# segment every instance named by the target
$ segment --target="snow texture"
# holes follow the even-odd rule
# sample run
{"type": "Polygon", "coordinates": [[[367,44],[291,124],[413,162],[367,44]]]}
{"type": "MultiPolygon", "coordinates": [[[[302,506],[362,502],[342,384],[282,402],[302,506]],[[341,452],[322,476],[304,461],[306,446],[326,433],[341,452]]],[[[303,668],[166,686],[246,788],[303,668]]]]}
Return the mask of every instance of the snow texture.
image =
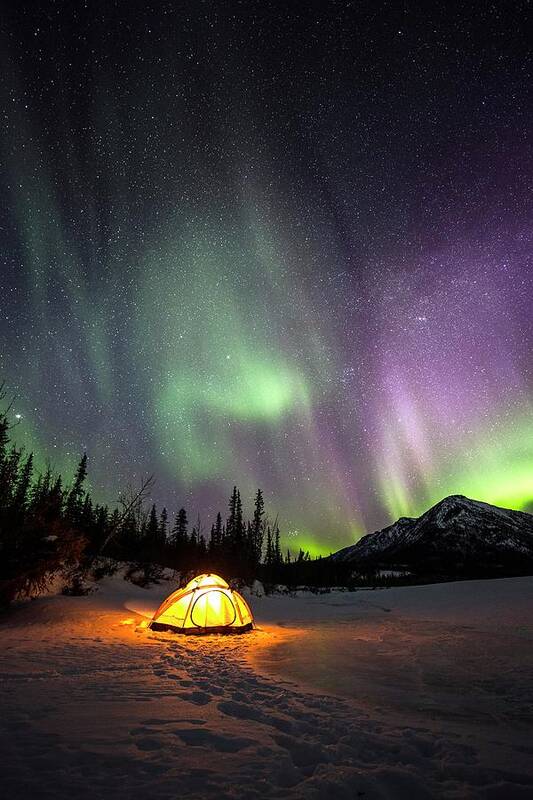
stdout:
{"type": "Polygon", "coordinates": [[[293,798],[391,800],[437,798],[508,800],[533,797],[533,646],[533,578],[523,578],[292,597],[251,597],[260,629],[241,636],[182,637],[152,632],[136,625],[173,587],[167,583],[147,591],[133,586],[117,576],[106,580],[98,591],[84,598],[53,597],[22,604],[0,620],[0,695],[1,797],[36,800],[157,798],[293,798]]]}

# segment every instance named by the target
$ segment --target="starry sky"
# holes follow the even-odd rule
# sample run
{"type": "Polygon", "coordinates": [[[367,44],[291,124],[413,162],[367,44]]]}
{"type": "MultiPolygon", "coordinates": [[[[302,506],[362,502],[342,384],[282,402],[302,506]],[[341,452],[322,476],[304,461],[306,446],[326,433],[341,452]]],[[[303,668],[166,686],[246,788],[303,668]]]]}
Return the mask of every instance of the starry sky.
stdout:
{"type": "Polygon", "coordinates": [[[15,397],[16,439],[61,470],[70,470],[86,448],[92,488],[98,499],[114,502],[121,488],[154,472],[153,499],[172,513],[183,504],[208,526],[236,482],[249,509],[255,487],[262,486],[270,514],[279,513],[285,545],[327,553],[404,515],[416,514],[453,492],[515,508],[533,510],[533,155],[529,3],[441,3],[214,1],[87,2],[4,2],[0,38],[0,374],[15,397]]]}

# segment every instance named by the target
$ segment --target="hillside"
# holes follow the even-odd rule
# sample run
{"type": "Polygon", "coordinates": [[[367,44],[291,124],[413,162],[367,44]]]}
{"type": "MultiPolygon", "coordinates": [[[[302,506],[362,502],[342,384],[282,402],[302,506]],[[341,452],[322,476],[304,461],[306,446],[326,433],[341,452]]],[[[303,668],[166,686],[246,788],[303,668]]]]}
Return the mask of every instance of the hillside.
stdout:
{"type": "Polygon", "coordinates": [[[454,494],[442,500],[418,518],[401,518],[393,524],[379,531],[365,536],[354,545],[343,549],[331,556],[332,560],[362,570],[387,569],[404,569],[416,574],[469,575],[504,575],[525,574],[533,570],[533,514],[505,509],[454,494]]]}

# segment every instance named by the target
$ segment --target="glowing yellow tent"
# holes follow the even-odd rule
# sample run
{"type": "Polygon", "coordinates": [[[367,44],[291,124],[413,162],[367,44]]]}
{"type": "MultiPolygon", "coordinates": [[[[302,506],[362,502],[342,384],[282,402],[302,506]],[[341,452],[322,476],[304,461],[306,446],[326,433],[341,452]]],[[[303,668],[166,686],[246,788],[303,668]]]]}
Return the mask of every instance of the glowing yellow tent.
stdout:
{"type": "Polygon", "coordinates": [[[189,581],[186,586],[172,593],[159,607],[149,625],[152,630],[169,630],[186,634],[231,633],[240,633],[250,630],[253,626],[253,619],[251,611],[243,597],[237,592],[231,589],[225,580],[215,574],[202,574],[189,581]]]}

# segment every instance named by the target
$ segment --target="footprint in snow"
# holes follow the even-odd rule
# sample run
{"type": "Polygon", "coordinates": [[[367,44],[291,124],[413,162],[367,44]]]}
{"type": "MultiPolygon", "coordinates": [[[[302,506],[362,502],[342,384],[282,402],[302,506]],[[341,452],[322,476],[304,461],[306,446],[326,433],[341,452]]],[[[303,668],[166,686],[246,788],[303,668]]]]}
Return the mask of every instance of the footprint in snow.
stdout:
{"type": "Polygon", "coordinates": [[[180,699],[193,703],[197,705],[207,705],[212,699],[211,695],[206,693],[198,690],[187,693],[183,693],[179,695],[180,699]]]}
{"type": "Polygon", "coordinates": [[[160,740],[153,737],[143,737],[145,738],[138,739],[135,743],[136,747],[141,750],[146,751],[152,751],[157,750],[162,748],[164,746],[160,740]]]}
{"type": "Polygon", "coordinates": [[[237,752],[258,743],[251,739],[244,737],[218,734],[206,729],[179,729],[174,732],[186,745],[196,747],[205,747],[209,749],[213,749],[219,752],[237,752]]]}
{"type": "Polygon", "coordinates": [[[228,716],[240,719],[247,719],[256,721],[262,724],[268,725],[277,729],[283,732],[288,733],[293,730],[293,723],[289,720],[273,715],[262,712],[261,710],[243,703],[236,702],[232,700],[218,702],[217,709],[228,716]]]}

